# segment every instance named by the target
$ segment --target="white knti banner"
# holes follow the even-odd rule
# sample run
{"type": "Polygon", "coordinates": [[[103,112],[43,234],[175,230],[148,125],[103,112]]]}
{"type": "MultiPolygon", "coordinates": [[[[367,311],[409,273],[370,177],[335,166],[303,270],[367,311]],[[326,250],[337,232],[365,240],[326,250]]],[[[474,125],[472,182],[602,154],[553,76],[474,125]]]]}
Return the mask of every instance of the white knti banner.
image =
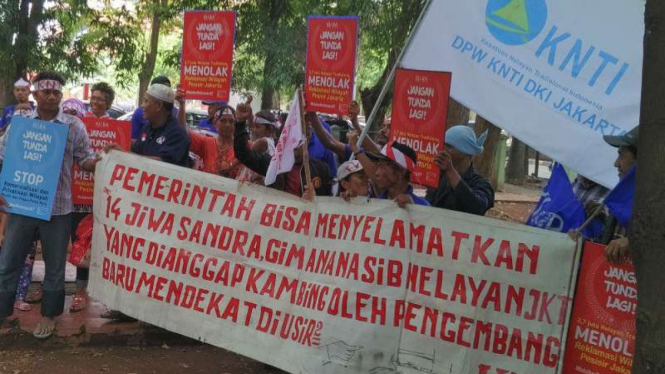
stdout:
{"type": "Polygon", "coordinates": [[[241,184],[229,179],[193,171],[125,153],[113,152],[98,164],[95,178],[94,225],[90,293],[109,307],[155,325],[257,359],[293,373],[329,374],[448,373],[560,373],[571,295],[576,246],[566,235],[456,212],[419,206],[400,209],[391,201],[358,199],[349,204],[338,198],[320,198],[314,203],[261,186],[241,184]]]}
{"type": "Polygon", "coordinates": [[[433,0],[405,55],[402,66],[411,69],[451,71],[453,75],[451,95],[457,100],[536,149],[587,177],[611,188],[619,180],[613,165],[617,151],[603,142],[602,135],[618,135],[630,130],[638,124],[641,89],[644,23],[644,1],[616,0],[609,3],[604,0],[433,0]]]}

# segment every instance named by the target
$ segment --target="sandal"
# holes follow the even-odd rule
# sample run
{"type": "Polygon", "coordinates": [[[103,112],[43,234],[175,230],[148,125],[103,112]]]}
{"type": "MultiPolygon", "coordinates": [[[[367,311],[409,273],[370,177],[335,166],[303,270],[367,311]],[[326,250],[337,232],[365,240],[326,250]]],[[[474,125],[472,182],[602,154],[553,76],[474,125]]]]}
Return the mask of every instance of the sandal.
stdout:
{"type": "Polygon", "coordinates": [[[70,313],[74,313],[82,311],[86,308],[87,302],[87,298],[85,295],[81,294],[76,294],[73,298],[72,304],[71,305],[69,309],[70,313]]]}
{"type": "Polygon", "coordinates": [[[56,328],[56,320],[41,320],[35,328],[33,332],[33,336],[38,339],[44,339],[48,338],[52,336],[56,328]]]}
{"type": "Polygon", "coordinates": [[[27,312],[32,310],[32,305],[29,304],[24,301],[18,300],[17,300],[14,305],[14,308],[20,311],[27,312]]]}

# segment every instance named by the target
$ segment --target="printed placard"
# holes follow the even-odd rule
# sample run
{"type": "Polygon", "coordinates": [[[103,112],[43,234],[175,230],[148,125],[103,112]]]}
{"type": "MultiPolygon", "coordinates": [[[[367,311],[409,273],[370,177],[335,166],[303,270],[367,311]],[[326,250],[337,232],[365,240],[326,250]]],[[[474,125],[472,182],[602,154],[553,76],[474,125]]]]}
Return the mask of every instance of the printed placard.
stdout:
{"type": "Polygon", "coordinates": [[[16,116],[12,119],[6,138],[2,171],[0,178],[0,194],[5,198],[9,205],[7,212],[45,220],[50,220],[54,200],[60,176],[69,129],[67,125],[16,116]]]}
{"type": "Polygon", "coordinates": [[[280,191],[198,172],[123,152],[111,152],[98,163],[95,178],[94,229],[89,292],[108,307],[172,331],[242,354],[293,373],[342,374],[391,373],[421,373],[498,374],[506,372],[552,374],[560,372],[575,270],[578,263],[575,244],[567,235],[447,210],[411,205],[402,210],[393,201],[359,198],[346,203],[341,198],[319,197],[313,203],[280,191]]]}
{"type": "Polygon", "coordinates": [[[180,86],[185,92],[187,99],[198,100],[219,100],[228,101],[230,96],[235,34],[236,13],[232,11],[187,11],[184,16],[183,42],[180,86]]]}
{"type": "Polygon", "coordinates": [[[443,149],[451,81],[451,73],[400,69],[396,71],[392,111],[392,122],[390,139],[407,145],[416,151],[418,159],[416,171],[411,174],[411,182],[430,187],[437,187],[439,183],[439,167],[435,164],[434,160],[439,150],[443,149]]]}
{"type": "Polygon", "coordinates": [[[564,365],[564,373],[569,374],[630,374],[632,370],[636,331],[635,316],[637,305],[637,287],[634,268],[631,263],[615,264],[608,262],[604,255],[604,246],[595,243],[587,242],[585,246],[568,336],[564,365]]]}
{"type": "Polygon", "coordinates": [[[306,110],[334,114],[347,115],[350,102],[354,99],[355,87],[355,78],[358,40],[358,17],[335,17],[309,16],[308,21],[308,35],[305,88],[306,110]]]}
{"type": "MultiPolygon", "coordinates": [[[[96,152],[102,152],[107,145],[115,143],[128,152],[131,146],[131,121],[120,121],[106,118],[86,117],[82,119],[87,129],[91,147],[96,152]]],[[[81,170],[77,163],[75,163],[72,178],[72,189],[73,203],[76,205],[92,205],[93,201],[94,183],[94,174],[81,170]]]]}

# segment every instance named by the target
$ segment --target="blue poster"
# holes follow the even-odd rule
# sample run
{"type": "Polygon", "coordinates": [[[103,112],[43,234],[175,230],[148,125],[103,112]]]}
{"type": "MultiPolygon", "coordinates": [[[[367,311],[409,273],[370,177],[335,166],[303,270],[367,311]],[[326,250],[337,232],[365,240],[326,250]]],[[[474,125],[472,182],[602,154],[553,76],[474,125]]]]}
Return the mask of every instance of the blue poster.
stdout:
{"type": "Polygon", "coordinates": [[[0,193],[8,202],[8,212],[50,221],[51,213],[58,184],[63,158],[70,126],[17,116],[13,118],[7,134],[2,172],[0,176],[0,193]]]}

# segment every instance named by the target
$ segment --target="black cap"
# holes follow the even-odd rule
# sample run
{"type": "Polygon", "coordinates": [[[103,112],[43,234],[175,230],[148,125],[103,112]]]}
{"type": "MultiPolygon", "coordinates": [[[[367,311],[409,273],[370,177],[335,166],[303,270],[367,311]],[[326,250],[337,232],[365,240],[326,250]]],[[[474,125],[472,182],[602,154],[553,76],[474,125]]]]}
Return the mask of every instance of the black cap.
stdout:
{"type": "Polygon", "coordinates": [[[603,139],[610,145],[614,147],[619,147],[623,146],[628,147],[633,147],[637,149],[637,147],[639,136],[639,125],[634,128],[628,132],[622,135],[604,136],[603,139]]]}

